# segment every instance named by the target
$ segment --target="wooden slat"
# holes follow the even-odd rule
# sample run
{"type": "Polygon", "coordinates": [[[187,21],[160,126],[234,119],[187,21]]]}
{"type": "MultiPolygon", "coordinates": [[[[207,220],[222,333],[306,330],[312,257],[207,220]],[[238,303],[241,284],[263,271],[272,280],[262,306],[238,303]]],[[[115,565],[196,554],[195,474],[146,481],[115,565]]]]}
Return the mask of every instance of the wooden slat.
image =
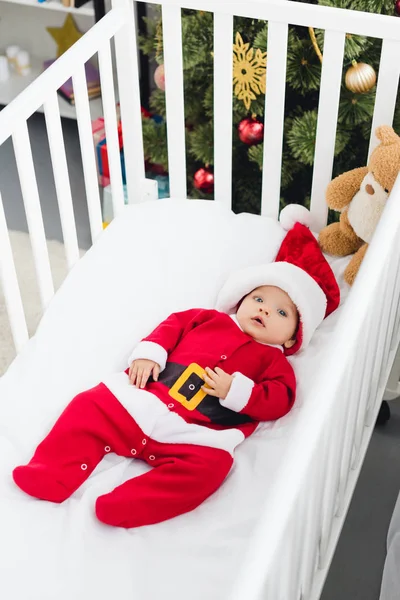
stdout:
{"type": "Polygon", "coordinates": [[[114,81],[112,67],[112,61],[109,41],[107,40],[98,52],[102,97],[107,145],[107,151],[112,195],[113,213],[115,217],[119,215],[124,207],[124,196],[118,135],[118,125],[116,111],[116,104],[114,90],[114,81]]]}
{"type": "Polygon", "coordinates": [[[54,294],[54,289],[45,234],[38,190],[27,123],[24,120],[13,133],[13,144],[25,210],[30,237],[41,302],[43,310],[46,309],[54,294]]]}
{"type": "Polygon", "coordinates": [[[103,229],[96,163],[93,142],[91,126],[91,119],[84,65],[80,65],[73,76],[73,86],[75,97],[79,135],[83,166],[86,193],[92,242],[94,242],[101,233],[103,229]]]}
{"type": "Polygon", "coordinates": [[[0,193],[0,279],[1,285],[4,295],[7,312],[9,319],[14,342],[17,353],[19,353],[27,342],[29,338],[23,306],[13,257],[2,199],[0,193]]]}
{"type": "Polygon", "coordinates": [[[79,251],[74,213],[70,183],[64,142],[59,109],[58,98],[57,92],[54,91],[48,98],[44,106],[44,110],[54,177],[64,243],[65,247],[68,269],[71,269],[75,263],[79,260],[79,251]]]}
{"type": "Polygon", "coordinates": [[[372,151],[380,142],[375,135],[376,128],[381,125],[392,125],[396,103],[400,71],[400,63],[399,59],[400,53],[400,42],[383,39],[380,63],[379,69],[375,104],[371,132],[371,136],[368,155],[368,161],[372,151]]]}
{"type": "Polygon", "coordinates": [[[331,181],[334,156],[337,122],[341,85],[343,56],[344,52],[345,34],[340,32],[326,31],[325,35],[318,116],[311,198],[311,204],[310,208],[313,218],[314,230],[318,231],[326,225],[328,210],[325,200],[325,196],[327,185],[331,181]]]}
{"type": "Polygon", "coordinates": [[[171,198],[186,198],[187,194],[186,173],[185,125],[183,74],[182,41],[181,10],[178,6],[167,6],[162,4],[163,43],[165,78],[165,84],[167,127],[168,155],[168,166],[171,198]]]}
{"type": "Polygon", "coordinates": [[[115,48],[117,63],[117,73],[124,146],[124,155],[126,170],[127,191],[129,204],[140,201],[146,194],[146,190],[141,188],[141,181],[145,186],[145,166],[143,144],[139,74],[137,55],[137,36],[136,17],[134,9],[134,3],[129,0],[113,0],[113,6],[123,6],[126,12],[126,21],[122,29],[115,34],[115,48]]]}
{"type": "Polygon", "coordinates": [[[232,52],[233,30],[233,16],[215,13],[214,18],[214,196],[215,200],[223,202],[230,208],[232,201],[232,52]]]}
{"type": "Polygon", "coordinates": [[[283,135],[286,75],[288,26],[284,24],[270,21],[268,25],[267,72],[266,87],[265,121],[264,132],[263,163],[262,197],[261,204],[261,215],[277,218],[279,213],[283,135]]]}

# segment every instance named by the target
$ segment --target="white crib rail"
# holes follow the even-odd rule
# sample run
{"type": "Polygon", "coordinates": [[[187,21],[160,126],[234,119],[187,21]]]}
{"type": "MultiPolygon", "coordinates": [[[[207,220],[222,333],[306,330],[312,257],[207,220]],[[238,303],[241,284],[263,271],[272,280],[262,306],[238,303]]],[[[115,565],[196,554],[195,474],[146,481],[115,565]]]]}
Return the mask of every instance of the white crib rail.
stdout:
{"type": "MultiPolygon", "coordinates": [[[[21,122],[27,120],[46,100],[48,96],[62,86],[74,73],[77,67],[82,65],[86,62],[98,51],[105,39],[111,39],[125,25],[126,11],[121,8],[117,8],[109,13],[91,29],[53,64],[33,82],[7,106],[0,113],[0,146],[7,139],[21,122]]],[[[125,0],[119,0],[120,4],[125,0]]]]}
{"type": "MultiPolygon", "coordinates": [[[[43,105],[44,109],[56,190],[68,268],[72,268],[79,257],[79,253],[69,177],[56,90],[71,76],[73,81],[77,117],[92,241],[96,240],[103,230],[97,171],[92,136],[90,106],[88,97],[84,64],[98,51],[99,65],[109,161],[114,210],[118,215],[124,203],[117,131],[117,124],[110,41],[115,39],[118,68],[120,99],[123,127],[128,139],[125,150],[127,164],[132,164],[128,181],[128,194],[131,202],[141,197],[144,180],[144,166],[137,64],[132,59],[132,49],[136,60],[135,36],[136,32],[131,2],[127,0],[115,0],[115,9],[108,14],[0,113],[0,144],[12,137],[31,243],[42,308],[45,310],[54,293],[52,277],[41,210],[39,193],[27,123],[28,118],[43,105]],[[128,73],[131,80],[125,81],[128,73]]],[[[11,252],[5,251],[1,258],[2,286],[7,300],[7,305],[16,351],[20,351],[28,338],[22,305],[11,252]]],[[[4,244],[9,247],[8,233],[4,244]]]]}
{"type": "MultiPolygon", "coordinates": [[[[231,150],[232,128],[231,100],[232,96],[231,73],[232,17],[236,16],[264,19],[269,23],[267,73],[261,205],[261,214],[276,217],[279,211],[283,131],[288,24],[325,29],[324,54],[319,103],[315,158],[311,195],[311,208],[314,230],[319,231],[326,223],[328,209],[324,200],[326,186],[331,180],[335,145],[336,126],[340,95],[345,33],[383,38],[382,69],[379,75],[377,99],[373,122],[373,131],[379,124],[392,124],[400,68],[397,59],[400,41],[400,22],[390,17],[281,0],[220,1],[210,0],[163,0],[164,57],[166,77],[166,96],[170,187],[172,196],[181,196],[186,186],[185,157],[185,131],[183,95],[180,12],[181,7],[214,12],[215,55],[214,66],[215,198],[227,203],[231,200],[231,150]]],[[[371,135],[370,150],[375,146],[377,140],[371,135]]],[[[149,3],[159,4],[161,0],[149,0],[149,3]]]]}
{"type": "MultiPolygon", "coordinates": [[[[181,7],[215,11],[215,55],[214,66],[215,100],[215,191],[217,199],[229,204],[231,200],[231,184],[232,97],[231,74],[233,16],[241,16],[265,19],[269,24],[267,83],[261,213],[276,217],[279,210],[288,24],[311,26],[326,29],[318,118],[314,172],[311,194],[311,208],[315,230],[321,228],[326,222],[327,208],[324,201],[324,191],[332,173],[344,38],[346,32],[383,38],[382,58],[373,126],[392,120],[400,68],[394,58],[400,47],[400,22],[393,18],[279,0],[271,0],[267,3],[257,0],[232,2],[209,0],[162,0],[167,122],[170,188],[173,196],[184,197],[186,193],[186,162],[181,17],[181,7]]],[[[123,205],[123,194],[117,135],[110,42],[115,39],[129,201],[133,202],[145,196],[144,161],[140,112],[135,17],[130,0],[113,0],[113,10],[93,28],[0,114],[0,145],[9,135],[13,137],[43,308],[45,309],[53,294],[51,275],[26,122],[30,115],[43,104],[49,133],[51,154],[68,264],[72,267],[78,257],[77,243],[69,181],[55,92],[68,77],[72,76],[76,95],[76,105],[92,240],[97,239],[103,229],[93,145],[91,141],[90,113],[83,65],[98,51],[101,79],[114,211],[118,215],[123,205]],[[28,168],[21,168],[26,159],[28,168]]],[[[372,135],[370,145],[371,150],[377,142],[372,135]]]]}
{"type": "MultiPolygon", "coordinates": [[[[374,132],[377,126],[383,124],[391,124],[393,120],[399,80],[400,68],[398,58],[400,54],[400,42],[384,38],[382,46],[377,86],[376,97],[372,126],[372,132],[374,132]]],[[[371,138],[369,150],[369,156],[378,142],[377,137],[373,134],[371,138]]]]}
{"type": "Polygon", "coordinates": [[[283,138],[287,51],[288,27],[287,23],[274,22],[270,20],[268,27],[268,66],[266,79],[265,118],[263,160],[262,198],[261,213],[277,219],[279,212],[279,207],[283,138]]]}
{"type": "Polygon", "coordinates": [[[234,600],[272,598],[279,600],[315,599],[319,598],[369,441],[385,387],[400,339],[398,308],[400,300],[400,216],[397,209],[400,198],[400,177],[397,182],[343,311],[338,328],[332,337],[330,348],[325,355],[314,386],[302,408],[297,428],[291,440],[279,481],[273,491],[269,490],[262,521],[249,545],[249,552],[235,590],[234,600]],[[291,545],[302,546],[306,539],[306,549],[301,555],[301,570],[297,565],[298,554],[290,554],[291,545]],[[305,517],[308,511],[298,509],[300,505],[314,512],[310,523],[305,517]],[[306,426],[307,438],[303,435],[306,426]]]}
{"type": "Polygon", "coordinates": [[[233,27],[233,16],[219,13],[215,13],[214,18],[214,137],[214,196],[217,201],[222,202],[231,208],[232,200],[232,49],[233,27]]]}
{"type": "MultiPolygon", "coordinates": [[[[117,59],[117,74],[121,115],[121,119],[123,126],[123,137],[125,164],[130,166],[126,170],[128,201],[131,205],[147,195],[144,154],[142,135],[141,104],[139,81],[139,73],[137,57],[137,28],[133,2],[129,0],[112,0],[112,5],[115,9],[121,6],[125,12],[126,19],[122,28],[115,36],[115,51],[117,59]]],[[[156,198],[157,191],[153,186],[153,193],[156,198]]]]}
{"type": "Polygon", "coordinates": [[[327,223],[328,207],[324,201],[326,188],[332,177],[338,113],[340,96],[345,38],[345,32],[338,32],[329,30],[325,32],[324,47],[324,56],[322,68],[317,128],[310,209],[313,215],[314,227],[318,231],[327,223]]]}
{"type": "Polygon", "coordinates": [[[14,342],[17,352],[21,351],[29,337],[17,278],[7,226],[1,195],[0,193],[0,281],[4,294],[7,312],[9,316],[10,324],[12,330],[14,342]]]}
{"type": "MultiPolygon", "coordinates": [[[[269,491],[263,514],[235,589],[235,599],[310,600],[318,599],[362,462],[399,339],[400,315],[398,311],[400,291],[400,219],[396,205],[400,200],[400,185],[398,181],[347,303],[323,365],[330,365],[320,371],[312,392],[301,412],[276,489],[269,491]],[[310,434],[304,438],[304,426],[310,434]]],[[[231,204],[232,85],[231,76],[233,16],[264,19],[269,22],[268,56],[262,203],[262,213],[277,216],[279,207],[288,24],[325,29],[324,56],[320,95],[311,209],[317,229],[326,223],[324,191],[332,172],[344,39],[346,33],[383,38],[383,43],[373,127],[392,121],[400,68],[396,64],[400,41],[400,19],[279,0],[147,0],[163,6],[163,23],[170,186],[173,196],[186,196],[184,99],[180,18],[182,7],[215,12],[214,104],[215,136],[215,193],[217,200],[231,204]]],[[[115,40],[129,203],[142,198],[145,183],[134,13],[131,0],[113,0],[114,9],[0,114],[0,145],[12,135],[14,144],[43,306],[47,306],[53,291],[38,192],[26,119],[44,103],[54,175],[69,268],[78,260],[78,250],[70,187],[56,91],[72,75],[73,79],[92,237],[95,241],[101,231],[101,213],[83,64],[98,51],[100,68],[115,214],[121,210],[123,201],[111,63],[110,44],[115,40]]],[[[3,208],[0,196],[0,274],[17,351],[21,350],[28,338],[3,208]]],[[[377,141],[371,137],[371,150],[377,141]]]]}
{"type": "Polygon", "coordinates": [[[93,146],[89,100],[86,91],[87,87],[84,63],[82,63],[77,67],[75,67],[72,79],[74,91],[76,97],[75,102],[77,113],[77,119],[82,159],[87,202],[92,241],[96,241],[102,230],[102,220],[99,189],[97,179],[97,174],[96,161],[93,146]]]}
{"type": "Polygon", "coordinates": [[[182,55],[181,9],[177,6],[170,6],[163,4],[162,8],[164,65],[165,69],[165,89],[167,118],[168,164],[171,196],[178,198],[186,198],[187,193],[186,178],[185,122],[182,55]]]}
{"type": "Polygon", "coordinates": [[[53,284],[41,210],[38,187],[35,172],[31,147],[29,139],[28,127],[25,120],[15,127],[12,135],[18,172],[29,231],[31,235],[31,241],[34,260],[39,287],[40,296],[43,310],[45,310],[54,293],[54,289],[53,284]]]}
{"type": "Polygon", "coordinates": [[[47,99],[44,105],[44,109],[54,176],[64,242],[68,267],[70,270],[79,258],[79,252],[77,234],[75,224],[71,190],[68,172],[67,160],[63,138],[57,93],[54,90],[47,99]]]}

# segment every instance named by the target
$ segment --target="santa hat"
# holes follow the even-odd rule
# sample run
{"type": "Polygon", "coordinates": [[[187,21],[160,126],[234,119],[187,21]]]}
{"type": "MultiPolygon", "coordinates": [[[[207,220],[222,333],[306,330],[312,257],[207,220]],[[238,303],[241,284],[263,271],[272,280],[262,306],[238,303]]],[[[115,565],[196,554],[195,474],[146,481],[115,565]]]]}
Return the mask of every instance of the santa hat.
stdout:
{"type": "Polygon", "coordinates": [[[340,300],[340,291],[334,275],[309,227],[311,220],[309,210],[297,205],[289,205],[281,212],[280,221],[284,229],[288,231],[273,263],[245,268],[231,275],[220,292],[217,301],[217,309],[228,314],[235,312],[240,301],[255,288],[265,285],[277,286],[287,293],[297,308],[300,320],[295,344],[289,349],[284,348],[285,354],[290,355],[307,347],[315,331],[325,318],[338,307],[340,300]]]}

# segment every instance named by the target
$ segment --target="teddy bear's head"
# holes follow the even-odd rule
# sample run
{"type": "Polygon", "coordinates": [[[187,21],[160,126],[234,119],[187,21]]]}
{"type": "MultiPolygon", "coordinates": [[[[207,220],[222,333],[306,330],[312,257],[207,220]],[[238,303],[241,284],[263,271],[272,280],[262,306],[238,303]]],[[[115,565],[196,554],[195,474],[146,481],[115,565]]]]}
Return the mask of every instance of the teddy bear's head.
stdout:
{"type": "Polygon", "coordinates": [[[380,142],[371,155],[368,165],[343,173],[331,181],[327,188],[326,199],[329,207],[341,212],[339,222],[333,223],[322,229],[319,234],[319,242],[323,252],[334,255],[343,256],[354,254],[345,271],[344,278],[351,285],[354,280],[381,216],[400,170],[400,138],[390,126],[381,126],[376,129],[375,133],[380,142]]]}
{"type": "Polygon", "coordinates": [[[377,137],[381,142],[371,154],[368,166],[368,171],[372,174],[374,178],[389,195],[394,185],[397,176],[400,171],[400,138],[390,126],[380,126],[375,132],[377,137]]]}
{"type": "Polygon", "coordinates": [[[372,153],[364,177],[358,190],[352,198],[348,208],[347,215],[349,223],[358,237],[366,243],[370,243],[375,229],[383,211],[400,169],[400,138],[391,127],[383,126],[376,129],[376,136],[381,142],[372,153]]]}

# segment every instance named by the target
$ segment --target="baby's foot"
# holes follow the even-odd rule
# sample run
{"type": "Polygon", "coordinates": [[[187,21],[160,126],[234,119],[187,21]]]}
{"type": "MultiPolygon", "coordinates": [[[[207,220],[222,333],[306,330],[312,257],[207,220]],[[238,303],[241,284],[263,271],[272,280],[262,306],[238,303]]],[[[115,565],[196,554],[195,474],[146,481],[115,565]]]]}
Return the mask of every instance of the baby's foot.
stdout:
{"type": "Polygon", "coordinates": [[[37,462],[31,461],[28,465],[16,467],[13,472],[13,478],[17,486],[26,493],[36,498],[53,502],[60,503],[64,501],[73,493],[74,489],[70,489],[62,482],[62,475],[60,471],[47,465],[37,462]]]}
{"type": "Polygon", "coordinates": [[[109,525],[126,528],[136,527],[142,525],[135,512],[135,505],[134,500],[121,494],[121,490],[122,486],[118,486],[115,490],[99,497],[96,501],[95,510],[97,518],[103,523],[109,525]]]}

